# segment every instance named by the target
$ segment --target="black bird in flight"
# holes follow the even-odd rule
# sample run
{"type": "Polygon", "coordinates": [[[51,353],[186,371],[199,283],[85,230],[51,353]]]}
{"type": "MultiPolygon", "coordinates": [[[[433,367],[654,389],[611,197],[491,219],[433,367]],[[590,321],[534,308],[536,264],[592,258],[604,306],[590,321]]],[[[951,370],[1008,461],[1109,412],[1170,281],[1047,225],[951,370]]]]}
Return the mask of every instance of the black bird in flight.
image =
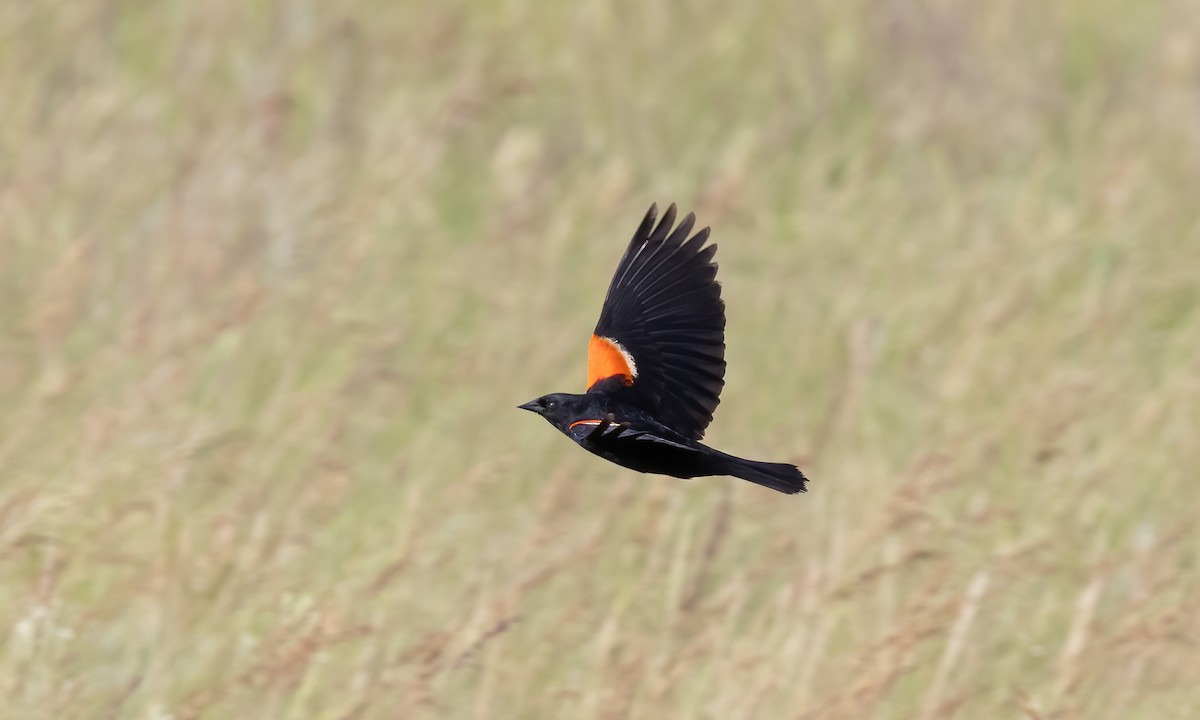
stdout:
{"type": "Polygon", "coordinates": [[[805,491],[806,478],[795,465],[747,460],[718,451],[699,442],[711,419],[724,383],[724,306],[713,260],[717,245],[704,246],[710,231],[707,226],[689,238],[695,219],[691,212],[673,229],[677,208],[672,204],[656,227],[657,207],[652,205],[632,239],[615,272],[589,345],[587,390],[585,394],[553,393],[518,406],[539,414],[585,449],[610,461],[638,471],[687,478],[728,474],[789,494],[805,491]]]}

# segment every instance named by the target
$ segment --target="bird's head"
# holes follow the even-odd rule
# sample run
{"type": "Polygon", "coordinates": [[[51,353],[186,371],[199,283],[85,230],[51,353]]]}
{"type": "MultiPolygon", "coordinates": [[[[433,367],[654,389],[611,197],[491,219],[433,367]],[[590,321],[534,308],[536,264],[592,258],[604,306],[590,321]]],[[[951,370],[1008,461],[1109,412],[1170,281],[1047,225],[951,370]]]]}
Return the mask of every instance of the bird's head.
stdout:
{"type": "Polygon", "coordinates": [[[542,416],[554,425],[559,425],[572,414],[572,395],[563,393],[556,393],[543,396],[518,406],[518,408],[534,412],[542,416]]]}

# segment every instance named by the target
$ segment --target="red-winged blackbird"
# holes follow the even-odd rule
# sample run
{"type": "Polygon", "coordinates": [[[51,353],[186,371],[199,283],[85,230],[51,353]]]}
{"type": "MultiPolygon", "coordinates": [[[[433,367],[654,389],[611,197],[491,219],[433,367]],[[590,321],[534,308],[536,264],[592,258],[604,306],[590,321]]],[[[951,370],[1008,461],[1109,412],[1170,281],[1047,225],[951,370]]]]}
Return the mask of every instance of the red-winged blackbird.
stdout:
{"type": "Polygon", "coordinates": [[[656,205],[651,206],[617,267],[589,345],[587,390],[585,394],[553,393],[518,406],[539,414],[582,447],[610,461],[638,471],[684,478],[729,474],[788,494],[805,491],[806,477],[794,465],[747,460],[723,453],[699,443],[716,407],[724,381],[724,306],[713,260],[717,245],[704,246],[710,231],[707,226],[688,239],[696,218],[690,212],[673,231],[676,209],[673,203],[655,227],[656,205]]]}

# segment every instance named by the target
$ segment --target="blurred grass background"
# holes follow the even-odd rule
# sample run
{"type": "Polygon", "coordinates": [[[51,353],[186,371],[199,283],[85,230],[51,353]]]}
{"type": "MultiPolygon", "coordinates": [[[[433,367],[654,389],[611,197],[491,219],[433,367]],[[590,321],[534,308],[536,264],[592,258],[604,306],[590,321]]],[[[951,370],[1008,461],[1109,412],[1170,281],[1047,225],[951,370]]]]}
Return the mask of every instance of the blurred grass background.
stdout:
{"type": "Polygon", "coordinates": [[[0,4],[0,716],[15,718],[1185,718],[1200,708],[1200,617],[1197,613],[1200,427],[1200,22],[1192,2],[818,0],[806,3],[437,3],[100,1],[0,4]],[[728,478],[686,482],[634,474],[583,453],[515,405],[545,392],[582,387],[586,339],[622,248],[650,202],[678,202],[714,228],[728,309],[728,386],[709,441],[738,455],[799,462],[814,480],[809,495],[788,498],[728,478]]]}

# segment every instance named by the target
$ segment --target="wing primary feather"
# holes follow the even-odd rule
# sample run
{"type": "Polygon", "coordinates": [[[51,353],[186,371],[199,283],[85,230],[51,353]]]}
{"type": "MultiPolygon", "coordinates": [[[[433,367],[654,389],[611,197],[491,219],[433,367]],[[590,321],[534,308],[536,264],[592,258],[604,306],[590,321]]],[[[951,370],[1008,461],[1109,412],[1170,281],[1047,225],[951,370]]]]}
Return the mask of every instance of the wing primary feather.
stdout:
{"type": "Polygon", "coordinates": [[[668,207],[657,227],[649,238],[649,242],[656,243],[661,242],[666,237],[674,223],[677,212],[676,203],[671,203],[668,207]]]}
{"type": "Polygon", "coordinates": [[[664,278],[657,275],[658,270],[669,263],[681,251],[681,246],[673,246],[659,245],[658,248],[666,250],[660,259],[652,257],[643,265],[643,269],[636,277],[636,284],[632,284],[629,289],[631,294],[639,296],[642,291],[653,287],[664,278]],[[649,263],[656,260],[653,266],[649,263]]]}
{"type": "MultiPolygon", "coordinates": [[[[670,244],[674,239],[674,235],[667,241],[666,245],[670,245],[668,252],[660,258],[651,267],[650,263],[653,257],[647,259],[643,264],[643,269],[634,276],[640,279],[630,290],[634,293],[640,292],[647,280],[654,278],[659,268],[664,266],[680,253],[685,251],[688,246],[694,244],[690,242],[685,244],[681,241],[677,244],[670,244]]],[[[696,237],[707,238],[710,230],[706,227],[699,232],[696,237]]],[[[716,246],[712,245],[713,251],[706,257],[710,259],[715,251],[716,246]]],[[[687,261],[693,261],[690,257],[687,261]]]]}
{"type": "MultiPolygon", "coordinates": [[[[710,228],[705,227],[689,240],[686,243],[685,248],[690,251],[694,251],[698,255],[704,252],[700,249],[710,234],[710,228]]],[[[715,252],[715,245],[711,246],[713,252],[715,252]]],[[[711,258],[711,254],[707,257],[711,258]]]]}
{"type": "Polygon", "coordinates": [[[635,267],[637,258],[645,248],[647,239],[651,233],[657,216],[657,203],[652,203],[638,228],[635,232],[618,266],[618,273],[610,285],[610,294],[612,289],[621,285],[631,269],[635,267]]]}
{"type": "Polygon", "coordinates": [[[626,286],[625,293],[636,298],[643,286],[654,278],[656,270],[670,259],[678,249],[661,242],[651,245],[648,241],[646,246],[651,248],[649,254],[642,259],[634,273],[624,285],[626,286]]]}
{"type": "Polygon", "coordinates": [[[644,306],[648,306],[652,301],[657,299],[670,290],[688,281],[690,278],[685,276],[675,280],[668,284],[654,288],[655,292],[643,299],[644,306]]]}
{"type": "Polygon", "coordinates": [[[699,247],[710,231],[707,227],[688,243],[684,242],[695,223],[694,213],[688,213],[677,228],[667,236],[676,213],[676,207],[672,203],[662,221],[632,259],[629,265],[614,286],[628,286],[628,293],[636,296],[647,282],[654,278],[657,270],[665,265],[682,250],[699,247]],[[651,253],[644,258],[641,257],[641,249],[653,245],[651,253]],[[700,243],[695,242],[699,237],[700,243]],[[632,276],[628,273],[633,270],[632,276]]]}
{"type": "Polygon", "coordinates": [[[635,238],[647,236],[654,224],[657,214],[657,204],[652,202],[644,218],[635,234],[635,238]]]}
{"type": "Polygon", "coordinates": [[[695,217],[694,213],[689,212],[670,235],[665,242],[672,244],[678,243],[682,244],[687,238],[695,222],[695,217]]]}
{"type": "Polygon", "coordinates": [[[626,253],[626,257],[622,261],[622,268],[620,273],[620,277],[614,279],[610,286],[608,295],[611,296],[614,290],[621,288],[625,283],[625,279],[632,270],[636,276],[639,265],[637,261],[648,245],[644,242],[635,247],[632,243],[626,253]]]}
{"type": "MultiPolygon", "coordinates": [[[[711,282],[715,277],[718,267],[711,261],[716,251],[715,243],[692,256],[687,262],[695,264],[695,269],[690,265],[678,271],[663,276],[660,280],[674,280],[668,285],[656,287],[659,292],[641,299],[647,304],[660,295],[662,290],[674,287],[680,283],[694,280],[686,271],[690,269],[694,272],[699,272],[710,276],[706,279],[711,282]]],[[[671,253],[660,260],[646,276],[653,277],[655,272],[677,254],[685,250],[686,246],[682,245],[673,248],[671,253]]],[[[710,286],[705,285],[697,288],[693,292],[702,292],[710,290],[710,286]]],[[[641,291],[641,285],[639,284],[634,290],[641,291]]]]}

